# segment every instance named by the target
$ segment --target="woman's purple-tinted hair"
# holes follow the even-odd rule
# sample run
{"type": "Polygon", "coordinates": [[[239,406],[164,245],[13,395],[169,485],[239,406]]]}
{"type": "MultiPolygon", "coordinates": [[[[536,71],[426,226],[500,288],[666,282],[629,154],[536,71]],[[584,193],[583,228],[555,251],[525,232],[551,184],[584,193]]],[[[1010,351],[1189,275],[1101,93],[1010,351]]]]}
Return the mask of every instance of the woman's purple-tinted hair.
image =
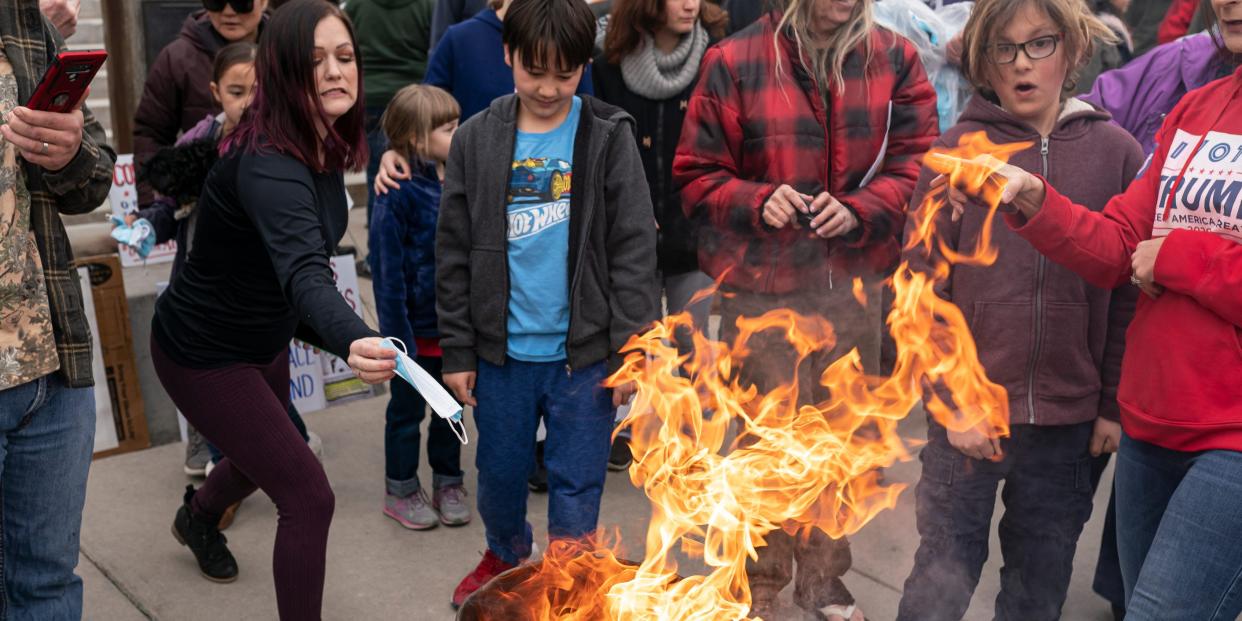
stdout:
{"type": "Polygon", "coordinates": [[[324,0],[293,0],[274,13],[261,34],[256,62],[256,93],[237,128],[221,145],[221,154],[237,147],[248,153],[277,151],[294,157],[316,172],[360,169],[365,166],[368,155],[365,130],[365,109],[363,103],[362,64],[351,23],[338,7],[324,0]],[[314,48],[314,32],[320,21],[328,17],[336,17],[344,23],[355,46],[355,61],[359,67],[356,105],[330,125],[315,85],[314,48]],[[329,128],[322,141],[315,130],[316,120],[329,128]]]}

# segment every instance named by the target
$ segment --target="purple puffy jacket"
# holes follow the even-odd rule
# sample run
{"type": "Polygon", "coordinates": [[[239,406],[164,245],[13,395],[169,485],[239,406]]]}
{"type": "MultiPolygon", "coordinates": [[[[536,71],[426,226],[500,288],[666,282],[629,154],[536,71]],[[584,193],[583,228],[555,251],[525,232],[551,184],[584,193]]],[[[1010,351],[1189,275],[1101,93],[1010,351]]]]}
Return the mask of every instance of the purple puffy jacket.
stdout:
{"type": "Polygon", "coordinates": [[[1185,94],[1229,73],[1232,69],[1220,54],[1213,36],[1205,31],[1160,45],[1122,67],[1102,73],[1097,79],[1091,91],[1080,98],[1108,111],[1116,122],[1138,140],[1147,156],[1155,150],[1155,137],[1165,117],[1185,94]]]}

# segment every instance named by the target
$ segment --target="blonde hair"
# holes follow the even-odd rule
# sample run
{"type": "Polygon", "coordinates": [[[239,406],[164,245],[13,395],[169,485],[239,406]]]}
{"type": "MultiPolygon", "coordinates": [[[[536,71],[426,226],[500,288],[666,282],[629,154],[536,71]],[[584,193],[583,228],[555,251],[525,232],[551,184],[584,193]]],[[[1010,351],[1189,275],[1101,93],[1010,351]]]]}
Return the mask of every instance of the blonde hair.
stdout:
{"type": "Polygon", "coordinates": [[[1027,2],[1044,13],[1055,23],[1063,38],[1058,44],[1063,47],[1068,66],[1063,96],[1074,89],[1077,72],[1092,57],[1096,43],[1113,44],[1119,42],[1116,34],[1094,15],[1084,0],[978,0],[963,30],[961,68],[964,76],[984,94],[992,94],[989,82],[989,71],[995,68],[987,52],[995,43],[1002,28],[1013,20],[1027,2]]]}
{"type": "MultiPolygon", "coordinates": [[[[850,19],[831,34],[826,45],[808,49],[807,43],[811,38],[811,14],[816,0],[790,0],[776,29],[774,43],[777,53],[776,71],[778,80],[782,77],[780,38],[786,27],[790,29],[800,58],[809,53],[812,61],[810,68],[821,88],[826,90],[830,84],[835,86],[838,93],[843,93],[845,86],[843,71],[846,58],[857,46],[866,41],[875,26],[871,0],[858,0],[850,19]]],[[[867,45],[864,62],[864,74],[870,68],[872,49],[867,45]]]]}
{"type": "Polygon", "coordinates": [[[460,118],[461,112],[459,104],[449,93],[438,87],[419,84],[403,87],[392,99],[381,118],[381,127],[390,144],[390,148],[414,155],[421,159],[430,159],[427,139],[436,128],[460,118]],[[412,149],[411,141],[417,146],[412,149]]]}

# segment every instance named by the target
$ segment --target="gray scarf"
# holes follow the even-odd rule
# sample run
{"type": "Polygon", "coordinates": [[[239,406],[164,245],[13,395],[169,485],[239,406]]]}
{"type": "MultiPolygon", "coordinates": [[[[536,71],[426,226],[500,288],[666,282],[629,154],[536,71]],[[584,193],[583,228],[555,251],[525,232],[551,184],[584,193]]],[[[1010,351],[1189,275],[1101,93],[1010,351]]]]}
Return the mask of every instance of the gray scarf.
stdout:
{"type": "Polygon", "coordinates": [[[620,66],[623,80],[627,87],[635,93],[653,100],[665,100],[682,92],[697,76],[700,62],[710,40],[707,32],[700,23],[696,22],[694,30],[683,37],[677,47],[668,56],[657,50],[652,35],[645,35],[639,48],[622,59],[620,66]]]}

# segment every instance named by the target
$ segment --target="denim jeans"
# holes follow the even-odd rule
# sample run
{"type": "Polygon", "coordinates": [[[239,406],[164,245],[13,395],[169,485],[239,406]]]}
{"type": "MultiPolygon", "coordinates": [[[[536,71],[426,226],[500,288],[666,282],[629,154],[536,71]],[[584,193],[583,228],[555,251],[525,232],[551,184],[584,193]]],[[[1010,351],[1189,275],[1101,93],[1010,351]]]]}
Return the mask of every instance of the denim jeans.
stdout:
{"type": "Polygon", "coordinates": [[[366,173],[367,195],[368,199],[366,207],[368,227],[370,222],[373,202],[375,198],[374,181],[378,173],[381,158],[388,145],[387,139],[380,125],[380,121],[384,111],[384,107],[366,107],[365,126],[369,156],[366,173]]]}
{"type": "Polygon", "coordinates": [[[997,486],[1004,481],[1001,497],[1006,509],[998,527],[1002,553],[1001,588],[995,603],[995,620],[1036,621],[1059,619],[1070,580],[1078,537],[1092,510],[1090,439],[1094,422],[1060,426],[1014,425],[1010,437],[1001,440],[1003,459],[998,462],[971,459],[950,446],[945,428],[929,420],[928,443],[919,455],[924,467],[916,489],[916,519],[921,541],[899,605],[898,620],[936,621],[961,619],[967,610],[989,552],[989,538],[997,486]]]}
{"type": "MultiPolygon", "coordinates": [[[[385,441],[386,466],[385,471],[387,493],[406,498],[419,490],[420,484],[417,474],[420,457],[421,433],[420,426],[426,415],[427,403],[417,390],[398,377],[390,383],[391,396],[386,412],[385,441]]],[[[427,453],[433,476],[433,488],[438,489],[447,485],[461,485],[464,475],[460,467],[461,444],[446,420],[433,414],[428,426],[427,453]]],[[[441,382],[442,358],[419,356],[416,362],[437,380],[441,382]]]]}
{"type": "Polygon", "coordinates": [[[82,615],[82,581],[74,572],[79,556],[79,538],[88,472],[92,456],[95,430],[95,404],[93,388],[67,388],[58,372],[0,392],[0,495],[2,499],[2,561],[0,565],[0,619],[11,621],[78,620],[82,615]]]}
{"type": "Polygon", "coordinates": [[[613,413],[610,391],[602,386],[607,370],[604,362],[569,372],[566,362],[532,363],[508,358],[502,367],[479,360],[474,394],[479,405],[473,409],[478,433],[476,464],[478,471],[477,509],[484,523],[489,550],[506,562],[514,564],[531,555],[532,529],[526,520],[527,480],[533,466],[536,432],[541,418],[546,426],[545,463],[548,475],[548,534],[551,539],[579,538],[595,532],[609,453],[613,413]]]}
{"type": "Polygon", "coordinates": [[[1119,550],[1127,602],[1127,621],[1184,619],[1200,621],[1235,620],[1242,612],[1242,452],[1223,450],[1185,452],[1166,449],[1123,435],[1116,468],[1117,529],[1119,550]]]}
{"type": "MultiPolygon", "coordinates": [[[[1095,572],[1092,584],[1092,590],[1108,601],[1115,610],[1124,610],[1125,597],[1117,546],[1116,519],[1116,493],[1110,484],[1109,501],[1106,510],[1095,572]]],[[[1092,483],[1093,493],[1098,490],[1102,476],[1113,454],[1104,454],[1093,459],[1092,472],[1092,483]]]]}

